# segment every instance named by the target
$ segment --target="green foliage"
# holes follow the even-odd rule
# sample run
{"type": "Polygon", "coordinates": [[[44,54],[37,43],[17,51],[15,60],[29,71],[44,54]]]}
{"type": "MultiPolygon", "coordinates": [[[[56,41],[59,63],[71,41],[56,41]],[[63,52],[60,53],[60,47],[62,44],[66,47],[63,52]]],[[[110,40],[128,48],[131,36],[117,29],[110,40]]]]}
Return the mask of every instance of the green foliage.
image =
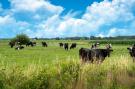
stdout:
{"type": "Polygon", "coordinates": [[[15,37],[16,38],[10,39],[12,40],[10,41],[15,43],[16,42],[20,42],[21,45],[28,43],[30,41],[29,37],[25,34],[20,34],[15,37]]]}
{"type": "MultiPolygon", "coordinates": [[[[122,62],[123,64],[116,65],[122,61],[117,61],[117,63],[111,63],[114,65],[109,65],[109,63],[107,67],[106,63],[102,64],[103,65],[91,64],[82,64],[78,62],[74,61],[61,61],[55,65],[52,65],[50,68],[49,66],[33,65],[31,68],[33,69],[29,69],[31,65],[30,65],[26,68],[20,66],[14,65],[9,67],[7,64],[6,69],[0,71],[0,89],[134,89],[135,87],[135,80],[134,71],[132,70],[133,64],[128,62],[122,62]],[[123,65],[124,64],[128,66],[121,66],[119,65],[123,65]],[[115,68],[114,66],[115,64],[115,68]],[[129,73],[130,71],[130,75],[129,73]]],[[[1,68],[4,66],[0,66],[1,68]]]]}

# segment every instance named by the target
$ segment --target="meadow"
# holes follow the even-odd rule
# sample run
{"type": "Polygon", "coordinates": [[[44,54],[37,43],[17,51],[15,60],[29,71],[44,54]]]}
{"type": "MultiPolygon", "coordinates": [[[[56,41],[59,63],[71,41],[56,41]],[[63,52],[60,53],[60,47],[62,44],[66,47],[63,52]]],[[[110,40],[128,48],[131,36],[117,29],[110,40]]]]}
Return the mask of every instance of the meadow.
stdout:
{"type": "Polygon", "coordinates": [[[113,42],[113,52],[112,52],[110,57],[105,60],[102,64],[92,64],[88,63],[82,64],[80,61],[78,52],[81,47],[90,48],[91,44],[95,42],[96,41],[82,40],[73,40],[75,41],[67,40],[47,40],[45,41],[49,44],[47,48],[41,47],[41,43],[42,39],[37,41],[37,46],[33,47],[27,47],[26,46],[24,50],[18,50],[18,51],[13,48],[13,49],[8,46],[8,40],[0,40],[0,89],[135,89],[135,65],[132,61],[132,59],[129,54],[127,48],[135,41],[104,41],[100,41],[101,45],[100,48],[104,48],[106,42],[113,42]],[[70,43],[70,44],[75,42],[78,44],[76,49],[71,49],[73,50],[66,51],[62,48],[60,48],[58,44],[60,42],[66,42],[70,43]]]}

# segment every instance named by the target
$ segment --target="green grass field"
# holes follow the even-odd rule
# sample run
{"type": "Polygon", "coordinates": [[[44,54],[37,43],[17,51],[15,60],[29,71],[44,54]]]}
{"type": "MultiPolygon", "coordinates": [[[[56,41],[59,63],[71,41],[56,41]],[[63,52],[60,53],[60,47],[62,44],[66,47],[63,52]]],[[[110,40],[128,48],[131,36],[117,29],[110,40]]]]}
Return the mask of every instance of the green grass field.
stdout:
{"type": "MultiPolygon", "coordinates": [[[[33,63],[38,64],[36,63],[43,64],[51,64],[57,62],[55,61],[64,60],[74,59],[79,61],[79,57],[78,52],[81,47],[90,48],[90,46],[89,41],[74,41],[78,43],[77,48],[75,49],[71,49],[73,50],[66,51],[62,48],[59,47],[58,43],[61,42],[66,42],[64,41],[57,41],[53,40],[55,41],[47,41],[49,46],[50,47],[45,48],[41,46],[41,41],[37,41],[37,46],[35,47],[26,47],[24,48],[26,49],[17,51],[13,48],[10,48],[8,45],[8,41],[0,41],[0,56],[4,58],[0,61],[3,61],[9,64],[13,64],[16,63],[20,65],[25,65],[33,63]]],[[[115,45],[114,43],[113,47],[113,51],[114,49],[113,53],[112,53],[110,58],[106,58],[109,59],[119,59],[121,57],[125,57],[129,59],[130,60],[132,60],[129,55],[128,52],[127,47],[131,46],[129,45],[115,45]]],[[[105,44],[101,45],[101,48],[104,48],[105,44]]],[[[75,42],[73,41],[66,41],[70,43],[75,42]]]]}
{"type": "MultiPolygon", "coordinates": [[[[135,89],[135,65],[132,61],[132,59],[129,54],[127,48],[131,45],[129,44],[113,44],[113,52],[112,52],[110,57],[106,59],[103,63],[99,65],[97,64],[91,64],[87,63],[85,64],[81,64],[80,61],[78,52],[81,47],[89,48],[92,42],[80,40],[78,41],[65,41],[47,40],[46,42],[48,43],[49,47],[45,48],[41,46],[41,40],[37,41],[37,46],[33,47],[27,47],[26,46],[24,50],[18,50],[18,51],[13,48],[13,49],[8,46],[8,40],[0,40],[0,89],[135,89]],[[73,50],[66,51],[62,48],[60,48],[58,44],[60,42],[65,42],[72,43],[76,42],[78,44],[76,49],[71,49],[73,50]]],[[[105,44],[101,44],[101,48],[104,48],[105,44]]]]}

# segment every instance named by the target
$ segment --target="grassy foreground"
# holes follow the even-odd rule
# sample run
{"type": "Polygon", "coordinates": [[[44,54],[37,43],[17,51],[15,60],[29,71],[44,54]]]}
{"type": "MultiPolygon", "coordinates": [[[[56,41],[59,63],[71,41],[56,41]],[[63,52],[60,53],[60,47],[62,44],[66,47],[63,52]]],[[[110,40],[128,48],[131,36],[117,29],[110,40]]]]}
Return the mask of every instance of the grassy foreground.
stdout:
{"type": "Polygon", "coordinates": [[[1,62],[0,69],[0,89],[135,89],[135,65],[130,61],[129,61],[125,58],[121,57],[121,59],[117,60],[108,60],[102,64],[96,65],[98,64],[88,64],[90,63],[82,64],[75,60],[61,61],[57,61],[56,64],[51,66],[51,67],[47,65],[40,65],[32,64],[26,67],[25,66],[13,65],[12,66],[6,65],[5,64],[1,62]]]}

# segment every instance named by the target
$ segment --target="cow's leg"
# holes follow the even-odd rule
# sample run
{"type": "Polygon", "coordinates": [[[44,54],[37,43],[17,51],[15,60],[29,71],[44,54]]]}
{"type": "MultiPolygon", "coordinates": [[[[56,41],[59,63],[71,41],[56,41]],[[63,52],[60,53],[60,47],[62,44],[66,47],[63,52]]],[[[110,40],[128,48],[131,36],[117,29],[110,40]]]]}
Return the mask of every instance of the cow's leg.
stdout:
{"type": "Polygon", "coordinates": [[[105,58],[101,56],[99,58],[98,64],[101,64],[105,58]]]}
{"type": "Polygon", "coordinates": [[[93,57],[93,63],[97,63],[97,58],[95,57],[93,57]]]}
{"type": "Polygon", "coordinates": [[[85,61],[85,59],[83,55],[80,56],[81,63],[82,65],[85,61]]]}

